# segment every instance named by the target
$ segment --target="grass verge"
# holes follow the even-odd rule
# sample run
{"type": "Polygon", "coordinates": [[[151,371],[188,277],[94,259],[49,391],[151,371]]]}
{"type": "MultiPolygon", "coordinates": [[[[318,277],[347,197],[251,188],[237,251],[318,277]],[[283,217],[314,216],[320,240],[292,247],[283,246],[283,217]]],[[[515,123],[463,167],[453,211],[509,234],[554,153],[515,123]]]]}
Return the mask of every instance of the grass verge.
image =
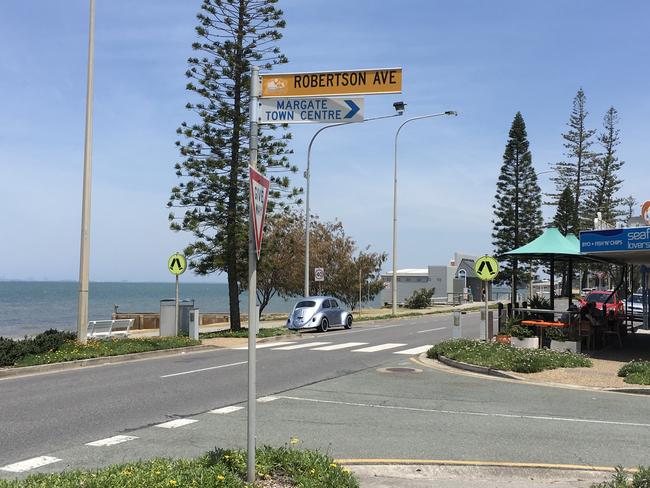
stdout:
{"type": "Polygon", "coordinates": [[[457,339],[442,342],[434,346],[427,352],[427,356],[432,359],[436,359],[440,355],[455,360],[475,365],[501,370],[525,373],[532,373],[557,368],[588,367],[592,365],[591,361],[582,355],[569,352],[561,352],[544,349],[519,349],[510,345],[495,343],[486,343],[468,339],[457,339]]]}
{"type": "MultiPolygon", "coordinates": [[[[398,318],[414,317],[441,314],[452,314],[452,308],[446,308],[441,310],[429,309],[422,309],[424,310],[397,314],[397,316],[393,317],[389,309],[385,314],[381,315],[366,316],[358,317],[356,311],[352,311],[355,322],[361,322],[373,320],[386,320],[394,318],[398,318]]],[[[461,309],[464,312],[476,312],[484,309],[484,305],[479,305],[461,309]]],[[[495,304],[490,304],[489,309],[496,309],[499,307],[495,304]]]]}
{"type": "Polygon", "coordinates": [[[120,355],[157,350],[164,350],[199,345],[201,341],[197,341],[184,337],[147,337],[145,338],[128,338],[96,340],[88,340],[85,345],[75,341],[68,341],[62,344],[58,349],[40,353],[27,355],[15,361],[14,366],[19,367],[71,361],[76,360],[120,355]]]}
{"type": "Polygon", "coordinates": [[[623,377],[625,382],[631,384],[650,385],[650,361],[638,360],[634,360],[621,367],[618,373],[618,377],[623,377]]]}
{"type": "MultiPolygon", "coordinates": [[[[226,330],[204,333],[199,334],[201,339],[218,338],[222,337],[231,338],[248,338],[248,328],[242,328],[238,330],[226,330]]],[[[258,338],[282,336],[283,335],[295,334],[296,332],[283,327],[278,327],[276,328],[259,328],[257,335],[258,338]]]]}
{"type": "MultiPolygon", "coordinates": [[[[242,450],[228,450],[218,449],[196,459],[186,460],[157,459],[111,466],[93,471],[70,471],[57,474],[39,474],[30,476],[24,480],[6,481],[0,480],[0,488],[39,488],[46,487],[69,488],[144,488],[196,487],[205,488],[246,488],[246,452],[242,450]]],[[[358,488],[358,482],[348,470],[335,464],[331,458],[316,451],[294,449],[287,447],[278,448],[262,447],[256,450],[258,486],[284,488],[300,487],[309,488],[358,488]]]]}
{"type": "Polygon", "coordinates": [[[612,479],[598,484],[593,484],[591,488],[643,488],[650,487],[650,466],[648,467],[639,466],[637,472],[632,474],[631,479],[621,466],[616,466],[616,472],[612,475],[612,479]]]}

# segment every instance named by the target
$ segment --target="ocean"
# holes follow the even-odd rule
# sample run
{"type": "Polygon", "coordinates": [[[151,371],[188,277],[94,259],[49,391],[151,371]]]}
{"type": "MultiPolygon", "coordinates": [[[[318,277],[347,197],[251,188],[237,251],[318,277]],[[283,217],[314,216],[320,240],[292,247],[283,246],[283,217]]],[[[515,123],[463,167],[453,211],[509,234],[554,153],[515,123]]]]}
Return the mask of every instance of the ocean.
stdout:
{"type": "MultiPolygon", "coordinates": [[[[76,321],[78,294],[78,282],[0,281],[0,336],[13,337],[35,334],[51,328],[66,330],[76,330],[76,321]]],[[[115,304],[120,312],[158,312],[160,308],[160,299],[175,298],[175,283],[91,282],[89,288],[89,320],[110,319],[115,304]]],[[[227,284],[223,283],[185,283],[181,281],[179,294],[181,299],[193,299],[197,308],[204,312],[229,313],[227,284]]],[[[275,296],[263,312],[289,313],[294,301],[275,296]]],[[[247,314],[247,294],[243,292],[240,296],[240,311],[247,314]]],[[[378,301],[370,306],[378,306],[378,301]]]]}

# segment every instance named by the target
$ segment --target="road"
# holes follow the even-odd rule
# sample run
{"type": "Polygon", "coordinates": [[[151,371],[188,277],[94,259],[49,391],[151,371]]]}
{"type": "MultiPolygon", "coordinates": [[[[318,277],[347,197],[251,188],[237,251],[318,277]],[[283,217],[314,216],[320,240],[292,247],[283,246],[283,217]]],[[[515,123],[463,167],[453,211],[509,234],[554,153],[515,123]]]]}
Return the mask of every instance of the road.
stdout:
{"type": "MultiPolygon", "coordinates": [[[[258,444],[284,445],[295,435],[301,446],[322,449],[339,458],[414,458],[605,465],[646,463],[650,445],[650,422],[644,418],[650,399],[639,396],[554,388],[452,374],[426,368],[417,373],[379,371],[383,367],[415,367],[409,358],[431,345],[450,336],[450,315],[440,315],[320,333],[306,334],[301,338],[265,344],[258,350],[258,444]]],[[[24,472],[59,470],[68,467],[88,467],[154,456],[194,456],[214,447],[246,446],[246,350],[220,350],[53,374],[0,380],[0,476],[11,477],[24,472]]],[[[478,335],[478,314],[467,314],[464,325],[465,335],[478,335]]]]}

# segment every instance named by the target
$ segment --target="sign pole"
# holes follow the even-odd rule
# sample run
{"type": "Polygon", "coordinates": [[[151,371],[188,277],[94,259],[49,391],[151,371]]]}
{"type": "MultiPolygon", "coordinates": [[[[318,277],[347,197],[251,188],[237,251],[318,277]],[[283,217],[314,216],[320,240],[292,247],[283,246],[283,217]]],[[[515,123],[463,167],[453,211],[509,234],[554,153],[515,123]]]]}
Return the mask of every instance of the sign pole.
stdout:
{"type": "Polygon", "coordinates": [[[176,275],[175,280],[175,318],[174,323],[175,331],[175,335],[178,336],[179,330],[178,331],[179,319],[179,275],[176,275]]]}
{"type": "MultiPolygon", "coordinates": [[[[256,343],[257,321],[256,292],[257,254],[255,238],[255,230],[253,221],[255,209],[253,201],[249,201],[249,236],[248,311],[248,360],[247,445],[247,483],[254,483],[256,471],[255,451],[256,447],[256,343]]],[[[258,132],[257,113],[260,84],[258,67],[252,65],[251,72],[250,99],[250,107],[249,111],[250,121],[250,166],[255,170],[257,169],[258,147],[258,132]]]]}
{"type": "Polygon", "coordinates": [[[488,334],[489,313],[488,311],[489,307],[488,302],[488,289],[489,281],[484,281],[485,299],[485,334],[486,342],[490,342],[490,338],[488,334]]]}

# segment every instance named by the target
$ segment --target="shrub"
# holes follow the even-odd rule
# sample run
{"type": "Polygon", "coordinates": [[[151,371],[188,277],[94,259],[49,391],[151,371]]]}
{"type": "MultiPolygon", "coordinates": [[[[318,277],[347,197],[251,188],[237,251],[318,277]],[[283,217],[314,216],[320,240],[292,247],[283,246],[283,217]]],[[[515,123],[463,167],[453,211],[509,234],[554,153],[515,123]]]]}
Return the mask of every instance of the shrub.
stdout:
{"type": "Polygon", "coordinates": [[[538,294],[534,294],[530,299],[528,303],[530,308],[537,309],[546,309],[551,310],[550,300],[538,294]]]}
{"type": "Polygon", "coordinates": [[[618,372],[618,376],[623,377],[626,383],[635,384],[650,385],[650,361],[638,360],[634,360],[621,367],[618,372]]]}
{"type": "Polygon", "coordinates": [[[519,325],[515,325],[507,329],[507,333],[516,338],[521,339],[530,338],[535,336],[535,332],[526,327],[519,325]]]}
{"type": "Polygon", "coordinates": [[[26,356],[58,351],[66,342],[73,341],[76,337],[75,333],[64,331],[59,331],[55,329],[50,329],[31,338],[26,337],[21,340],[17,340],[0,337],[0,366],[11,366],[15,364],[26,356]]]}
{"type": "Polygon", "coordinates": [[[435,291],[435,288],[428,289],[424,288],[416,291],[405,301],[405,307],[411,309],[419,309],[426,308],[431,306],[431,299],[435,291]]]}
{"type": "Polygon", "coordinates": [[[645,488],[650,487],[650,467],[639,466],[637,471],[632,476],[631,480],[629,480],[627,475],[622,466],[617,466],[611,480],[592,485],[592,488],[645,488]]]}
{"type": "Polygon", "coordinates": [[[568,337],[566,333],[562,329],[558,327],[550,327],[545,331],[544,336],[550,340],[559,341],[566,341],[568,337]]]}
{"type": "Polygon", "coordinates": [[[532,373],[550,369],[570,367],[588,367],[592,364],[590,360],[581,355],[569,352],[561,352],[544,349],[518,349],[506,344],[494,343],[488,343],[467,339],[458,339],[441,342],[428,350],[427,357],[434,359],[441,355],[451,359],[467,363],[496,369],[526,373],[532,373]]]}
{"type": "MultiPolygon", "coordinates": [[[[0,480],[0,488],[38,488],[54,486],[61,488],[77,488],[83,486],[110,488],[151,488],[190,487],[194,486],[208,488],[244,488],[248,486],[245,481],[246,477],[246,452],[242,450],[229,450],[219,449],[197,459],[155,459],[111,466],[91,471],[76,470],[53,474],[35,474],[23,480],[0,480]]],[[[359,484],[349,470],[335,464],[331,458],[316,451],[282,448],[261,447],[256,450],[256,470],[260,486],[299,486],[313,488],[358,488],[359,484]]]]}

